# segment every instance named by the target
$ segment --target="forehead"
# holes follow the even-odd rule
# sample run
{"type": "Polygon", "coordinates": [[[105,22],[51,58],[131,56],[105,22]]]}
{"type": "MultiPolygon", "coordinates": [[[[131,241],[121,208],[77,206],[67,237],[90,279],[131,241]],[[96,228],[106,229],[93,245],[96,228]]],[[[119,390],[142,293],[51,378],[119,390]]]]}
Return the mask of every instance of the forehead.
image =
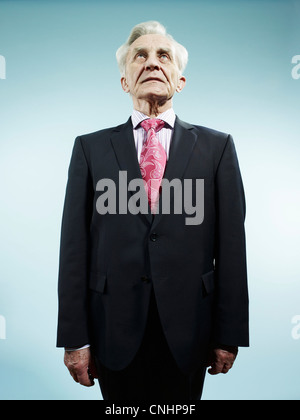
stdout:
{"type": "Polygon", "coordinates": [[[173,52],[174,52],[174,48],[173,44],[168,38],[163,35],[157,34],[146,34],[148,35],[143,35],[141,36],[132,43],[129,49],[129,53],[131,53],[142,49],[147,50],[167,50],[173,52]]]}

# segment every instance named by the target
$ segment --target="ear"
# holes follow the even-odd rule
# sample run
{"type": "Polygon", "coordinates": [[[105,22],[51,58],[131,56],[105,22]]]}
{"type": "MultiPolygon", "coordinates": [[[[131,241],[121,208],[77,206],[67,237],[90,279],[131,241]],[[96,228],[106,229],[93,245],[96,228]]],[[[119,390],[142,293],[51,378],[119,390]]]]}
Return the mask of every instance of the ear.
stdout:
{"type": "Polygon", "coordinates": [[[176,92],[181,92],[182,90],[185,86],[186,82],[186,78],[183,76],[181,76],[178,81],[177,88],[176,87],[176,92]]]}
{"type": "Polygon", "coordinates": [[[121,79],[121,83],[122,89],[125,91],[123,92],[129,93],[129,87],[128,85],[125,77],[122,77],[121,79]]]}

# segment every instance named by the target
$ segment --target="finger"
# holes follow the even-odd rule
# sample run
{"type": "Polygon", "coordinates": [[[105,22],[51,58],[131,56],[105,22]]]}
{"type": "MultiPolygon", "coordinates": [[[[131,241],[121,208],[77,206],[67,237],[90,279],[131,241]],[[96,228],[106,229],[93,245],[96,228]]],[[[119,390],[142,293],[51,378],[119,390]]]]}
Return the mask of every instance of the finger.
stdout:
{"type": "Polygon", "coordinates": [[[214,367],[210,367],[212,368],[208,369],[208,373],[211,375],[215,375],[216,373],[214,367]]]}
{"type": "Polygon", "coordinates": [[[211,367],[208,371],[208,373],[212,375],[216,375],[222,372],[223,368],[224,365],[220,363],[216,362],[218,363],[212,363],[211,367]]]}
{"type": "Polygon", "coordinates": [[[78,382],[82,385],[88,387],[90,387],[94,385],[94,383],[93,378],[91,374],[89,374],[88,369],[85,369],[78,372],[77,373],[78,382]]]}
{"type": "Polygon", "coordinates": [[[233,364],[229,363],[225,363],[222,370],[222,373],[227,374],[225,373],[229,373],[227,372],[232,368],[233,364]]]}
{"type": "Polygon", "coordinates": [[[93,375],[90,374],[88,370],[87,372],[82,371],[78,372],[72,371],[70,371],[70,375],[71,375],[75,382],[81,384],[81,385],[89,387],[94,385],[94,379],[93,375]]]}
{"type": "Polygon", "coordinates": [[[222,371],[223,374],[229,373],[228,372],[230,369],[230,367],[226,364],[224,364],[222,371]]]}
{"type": "Polygon", "coordinates": [[[72,377],[74,381],[78,383],[79,382],[77,376],[75,372],[71,371],[69,371],[69,372],[72,377]]]}

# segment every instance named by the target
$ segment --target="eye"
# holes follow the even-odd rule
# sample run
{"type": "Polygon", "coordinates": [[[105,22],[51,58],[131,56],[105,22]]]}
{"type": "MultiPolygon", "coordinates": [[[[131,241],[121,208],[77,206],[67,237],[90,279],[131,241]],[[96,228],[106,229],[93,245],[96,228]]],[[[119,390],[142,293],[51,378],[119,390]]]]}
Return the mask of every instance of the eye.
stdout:
{"type": "Polygon", "coordinates": [[[142,61],[140,60],[144,60],[146,58],[146,54],[144,52],[140,52],[136,54],[136,59],[142,61]]]}
{"type": "Polygon", "coordinates": [[[170,58],[168,54],[167,53],[164,53],[160,54],[160,60],[164,62],[168,61],[170,58]]]}

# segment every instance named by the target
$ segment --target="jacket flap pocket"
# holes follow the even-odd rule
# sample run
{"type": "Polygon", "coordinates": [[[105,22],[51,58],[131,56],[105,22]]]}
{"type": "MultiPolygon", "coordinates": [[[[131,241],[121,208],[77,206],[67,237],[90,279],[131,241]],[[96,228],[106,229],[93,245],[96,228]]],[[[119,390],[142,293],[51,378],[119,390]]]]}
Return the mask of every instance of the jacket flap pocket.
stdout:
{"type": "Polygon", "coordinates": [[[90,275],[89,285],[90,289],[103,294],[105,290],[106,282],[106,274],[102,274],[95,272],[91,272],[90,275]]]}
{"type": "Polygon", "coordinates": [[[207,294],[211,293],[214,290],[215,286],[215,281],[214,270],[211,271],[206,273],[202,275],[202,280],[205,290],[207,294]]]}

